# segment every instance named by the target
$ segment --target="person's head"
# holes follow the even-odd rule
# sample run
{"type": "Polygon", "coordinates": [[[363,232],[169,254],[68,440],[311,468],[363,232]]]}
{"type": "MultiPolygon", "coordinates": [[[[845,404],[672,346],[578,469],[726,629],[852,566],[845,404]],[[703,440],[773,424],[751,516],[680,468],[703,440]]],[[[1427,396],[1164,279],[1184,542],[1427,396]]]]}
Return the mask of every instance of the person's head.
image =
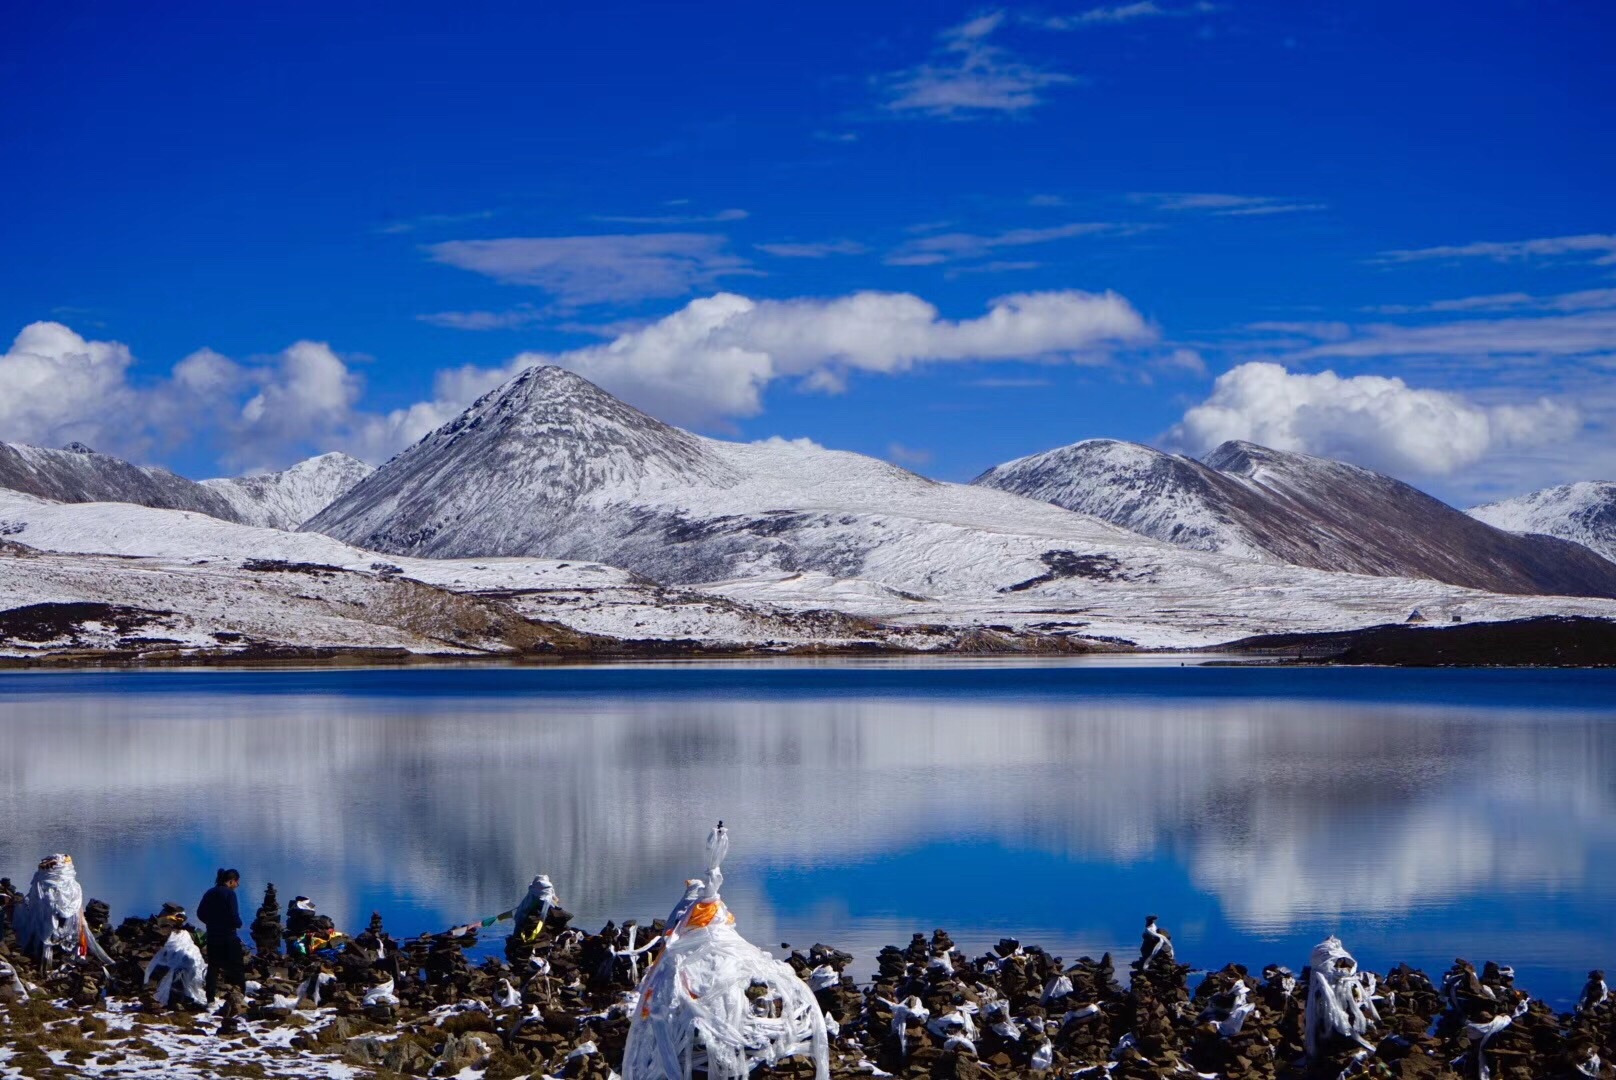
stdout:
{"type": "Polygon", "coordinates": [[[234,889],[238,887],[240,882],[240,876],[238,871],[234,869],[219,869],[216,874],[216,885],[225,886],[234,889]]]}

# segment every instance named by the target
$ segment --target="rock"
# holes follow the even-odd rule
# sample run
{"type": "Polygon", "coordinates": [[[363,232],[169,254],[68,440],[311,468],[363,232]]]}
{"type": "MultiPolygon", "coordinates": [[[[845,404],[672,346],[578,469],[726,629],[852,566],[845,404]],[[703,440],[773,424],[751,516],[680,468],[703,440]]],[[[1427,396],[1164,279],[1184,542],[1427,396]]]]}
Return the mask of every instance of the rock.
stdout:
{"type": "Polygon", "coordinates": [[[425,1076],[435,1063],[434,1056],[411,1039],[401,1038],[388,1045],[384,1051],[381,1059],[383,1067],[393,1072],[416,1076],[425,1076]]]}

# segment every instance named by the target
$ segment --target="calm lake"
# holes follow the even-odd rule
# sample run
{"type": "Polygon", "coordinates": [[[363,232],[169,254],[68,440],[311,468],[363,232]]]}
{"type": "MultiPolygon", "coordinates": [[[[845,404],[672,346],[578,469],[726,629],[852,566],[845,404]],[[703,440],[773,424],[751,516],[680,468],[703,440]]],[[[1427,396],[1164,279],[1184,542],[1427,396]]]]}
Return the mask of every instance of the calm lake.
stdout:
{"type": "Polygon", "coordinates": [[[306,893],[343,928],[360,929],[374,908],[401,937],[508,909],[535,872],[547,872],[580,926],[664,916],[701,865],[705,831],[722,817],[733,833],[724,892],[744,934],[761,945],[831,943],[870,958],[881,947],[942,926],[973,953],[1008,934],[1066,956],[1135,953],[1143,915],[1158,913],[1186,963],[1302,966],[1314,941],[1337,931],[1364,965],[1383,971],[1402,959],[1438,974],[1457,956],[1515,964],[1519,984],[1564,1008],[1592,966],[1616,967],[1616,672],[1270,669],[1066,662],[859,663],[831,662],[528,669],[467,668],[357,671],[22,673],[0,675],[0,871],[24,888],[39,857],[56,850],[73,854],[87,894],[110,902],[115,921],[174,900],[192,909],[219,866],[240,867],[248,920],[268,880],[287,898],[306,893]]]}

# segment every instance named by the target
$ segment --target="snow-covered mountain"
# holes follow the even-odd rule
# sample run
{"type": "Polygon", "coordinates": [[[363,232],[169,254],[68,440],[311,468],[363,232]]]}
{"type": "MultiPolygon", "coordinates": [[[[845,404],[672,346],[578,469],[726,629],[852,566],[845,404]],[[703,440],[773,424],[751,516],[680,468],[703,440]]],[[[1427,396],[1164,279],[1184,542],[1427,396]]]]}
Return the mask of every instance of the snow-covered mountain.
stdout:
{"type": "Polygon", "coordinates": [[[1107,439],[1091,439],[999,465],[976,478],[972,484],[1008,491],[1103,519],[1133,532],[1194,549],[1272,561],[1282,561],[1258,539],[1251,524],[1270,516],[1269,502],[1263,493],[1192,458],[1170,454],[1136,443],[1107,439]]]}
{"type": "Polygon", "coordinates": [[[281,529],[295,529],[375,470],[373,466],[343,453],[333,452],[304,460],[284,471],[243,477],[203,480],[201,485],[222,497],[234,512],[234,519],[244,524],[281,529]]]}
{"type": "Polygon", "coordinates": [[[64,503],[127,503],[146,507],[198,512],[227,521],[280,529],[294,529],[374,470],[365,463],[342,453],[330,453],[305,460],[282,472],[254,476],[193,481],[162,468],[136,465],[76,443],[62,449],[0,443],[0,488],[64,503]]]}
{"type": "Polygon", "coordinates": [[[1081,515],[1005,493],[931,481],[873,458],[782,440],[743,444],[703,438],[654,420],[568,371],[547,367],[527,370],[378,470],[303,526],[370,549],[430,557],[518,555],[595,559],[665,582],[698,582],[778,572],[818,571],[836,578],[867,578],[923,594],[981,594],[1078,577],[1119,580],[1158,573],[1173,550],[1081,515]]]}
{"type": "Polygon", "coordinates": [[[1340,462],[1238,442],[1223,443],[1201,461],[1126,442],[1091,440],[1003,464],[978,477],[974,484],[1013,492],[1101,518],[1138,533],[1192,548],[1339,572],[1431,579],[1499,593],[1616,596],[1616,577],[1610,564],[1574,544],[1544,536],[1519,536],[1482,523],[1393,478],[1340,462]]]}
{"type": "Polygon", "coordinates": [[[76,503],[118,501],[159,508],[194,511],[229,520],[239,519],[230,502],[218,492],[162,468],[138,466],[75,443],[61,450],[28,445],[0,443],[0,488],[55,501],[76,503]]]}
{"type": "Polygon", "coordinates": [[[1544,534],[1580,544],[1616,562],[1616,482],[1581,482],[1540,490],[1516,498],[1474,507],[1467,511],[1469,515],[1492,526],[1516,533],[1544,534]]]}

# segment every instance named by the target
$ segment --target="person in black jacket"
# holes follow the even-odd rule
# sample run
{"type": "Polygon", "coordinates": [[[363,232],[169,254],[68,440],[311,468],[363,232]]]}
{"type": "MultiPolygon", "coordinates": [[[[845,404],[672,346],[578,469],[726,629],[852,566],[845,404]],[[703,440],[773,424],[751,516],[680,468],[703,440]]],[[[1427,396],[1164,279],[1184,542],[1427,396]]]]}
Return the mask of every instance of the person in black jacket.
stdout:
{"type": "Polygon", "coordinates": [[[215,886],[206,892],[197,907],[197,916],[207,930],[206,953],[207,964],[206,995],[210,1003],[215,999],[221,978],[229,986],[245,989],[244,954],[237,932],[242,925],[236,893],[240,883],[240,874],[234,869],[220,869],[217,873],[215,886]]]}

